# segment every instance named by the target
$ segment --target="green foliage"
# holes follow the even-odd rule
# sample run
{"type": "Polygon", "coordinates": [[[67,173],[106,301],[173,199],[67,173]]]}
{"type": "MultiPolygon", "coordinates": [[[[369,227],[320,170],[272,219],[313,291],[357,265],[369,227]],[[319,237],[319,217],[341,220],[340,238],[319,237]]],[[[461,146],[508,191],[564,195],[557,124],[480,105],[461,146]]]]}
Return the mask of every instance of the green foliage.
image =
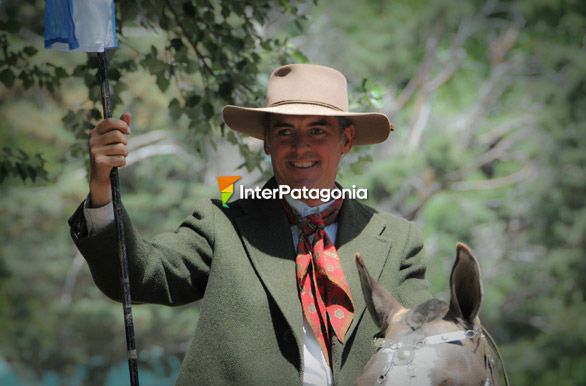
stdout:
{"type": "Polygon", "coordinates": [[[16,49],[9,44],[11,39],[9,33],[5,32],[8,29],[7,22],[0,20],[0,27],[3,32],[0,35],[0,81],[5,87],[10,88],[14,87],[17,79],[25,90],[37,85],[41,89],[45,88],[51,92],[55,91],[63,79],[68,77],[68,74],[64,68],[50,63],[44,65],[32,64],[34,57],[40,51],[32,45],[22,45],[16,49]]]}
{"type": "Polygon", "coordinates": [[[29,179],[34,182],[38,178],[46,180],[47,178],[47,174],[44,168],[45,161],[40,153],[37,153],[31,156],[20,149],[15,150],[5,147],[0,150],[0,184],[7,178],[14,177],[22,179],[23,182],[29,179]]]}

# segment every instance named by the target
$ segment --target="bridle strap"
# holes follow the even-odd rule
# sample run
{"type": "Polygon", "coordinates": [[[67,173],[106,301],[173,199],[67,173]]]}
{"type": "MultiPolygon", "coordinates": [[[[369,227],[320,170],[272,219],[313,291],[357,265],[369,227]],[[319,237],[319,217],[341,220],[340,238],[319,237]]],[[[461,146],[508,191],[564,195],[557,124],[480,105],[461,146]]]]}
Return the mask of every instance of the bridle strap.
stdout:
{"type": "Polygon", "coordinates": [[[427,345],[431,345],[461,341],[481,334],[477,331],[473,330],[459,330],[456,331],[425,337],[422,342],[423,344],[427,345]]]}
{"type": "Polygon", "coordinates": [[[498,361],[503,371],[504,378],[506,386],[510,386],[510,384],[507,371],[504,363],[502,355],[494,339],[488,331],[483,325],[482,328],[482,332],[486,337],[488,342],[491,347],[491,348],[497,356],[498,361]]]}
{"type": "MultiPolygon", "coordinates": [[[[426,345],[434,345],[444,343],[448,343],[460,341],[482,335],[481,331],[477,329],[473,330],[460,330],[438,334],[426,337],[413,345],[417,348],[426,345]]],[[[383,348],[390,348],[395,350],[401,347],[401,343],[397,342],[389,341],[383,338],[374,338],[373,343],[376,347],[383,348]]]]}

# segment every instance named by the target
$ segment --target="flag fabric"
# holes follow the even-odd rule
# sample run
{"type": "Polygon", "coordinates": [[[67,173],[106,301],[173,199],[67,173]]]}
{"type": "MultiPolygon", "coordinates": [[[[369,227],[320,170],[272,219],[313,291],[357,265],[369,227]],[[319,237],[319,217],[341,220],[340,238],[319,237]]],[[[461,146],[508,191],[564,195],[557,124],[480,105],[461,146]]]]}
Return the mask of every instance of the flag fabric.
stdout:
{"type": "Polygon", "coordinates": [[[45,48],[67,51],[102,52],[106,49],[117,47],[114,0],[45,0],[45,48]]]}

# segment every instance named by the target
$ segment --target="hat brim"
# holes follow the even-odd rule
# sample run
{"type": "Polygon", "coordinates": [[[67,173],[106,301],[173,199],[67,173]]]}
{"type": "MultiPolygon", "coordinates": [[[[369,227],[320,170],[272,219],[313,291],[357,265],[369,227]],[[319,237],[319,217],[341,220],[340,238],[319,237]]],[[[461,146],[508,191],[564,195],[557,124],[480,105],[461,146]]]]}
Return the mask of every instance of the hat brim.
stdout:
{"type": "Polygon", "coordinates": [[[223,115],[225,123],[232,129],[252,137],[264,140],[264,133],[263,120],[266,113],[289,115],[306,115],[329,116],[346,117],[351,120],[355,128],[355,132],[354,145],[366,145],[379,143],[385,141],[394,127],[390,122],[385,114],[379,113],[362,113],[338,111],[324,106],[308,104],[291,103],[272,107],[258,108],[252,108],[229,105],[225,106],[223,110],[223,115]]]}

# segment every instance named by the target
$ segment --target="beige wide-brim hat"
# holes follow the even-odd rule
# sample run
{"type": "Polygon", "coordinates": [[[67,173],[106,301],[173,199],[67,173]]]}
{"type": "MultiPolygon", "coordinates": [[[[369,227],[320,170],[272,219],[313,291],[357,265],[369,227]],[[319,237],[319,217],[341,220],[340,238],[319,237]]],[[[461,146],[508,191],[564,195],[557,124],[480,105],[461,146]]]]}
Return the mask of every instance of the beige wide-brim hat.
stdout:
{"type": "Polygon", "coordinates": [[[261,108],[242,107],[231,105],[225,106],[223,110],[224,121],[232,129],[253,137],[263,140],[264,136],[263,120],[266,113],[293,115],[309,115],[347,117],[355,127],[354,145],[365,145],[383,142],[388,136],[393,127],[386,115],[382,113],[371,112],[367,113],[349,112],[349,107],[347,91],[347,81],[343,74],[333,68],[310,64],[289,64],[275,69],[270,75],[265,107],[261,108]]]}

